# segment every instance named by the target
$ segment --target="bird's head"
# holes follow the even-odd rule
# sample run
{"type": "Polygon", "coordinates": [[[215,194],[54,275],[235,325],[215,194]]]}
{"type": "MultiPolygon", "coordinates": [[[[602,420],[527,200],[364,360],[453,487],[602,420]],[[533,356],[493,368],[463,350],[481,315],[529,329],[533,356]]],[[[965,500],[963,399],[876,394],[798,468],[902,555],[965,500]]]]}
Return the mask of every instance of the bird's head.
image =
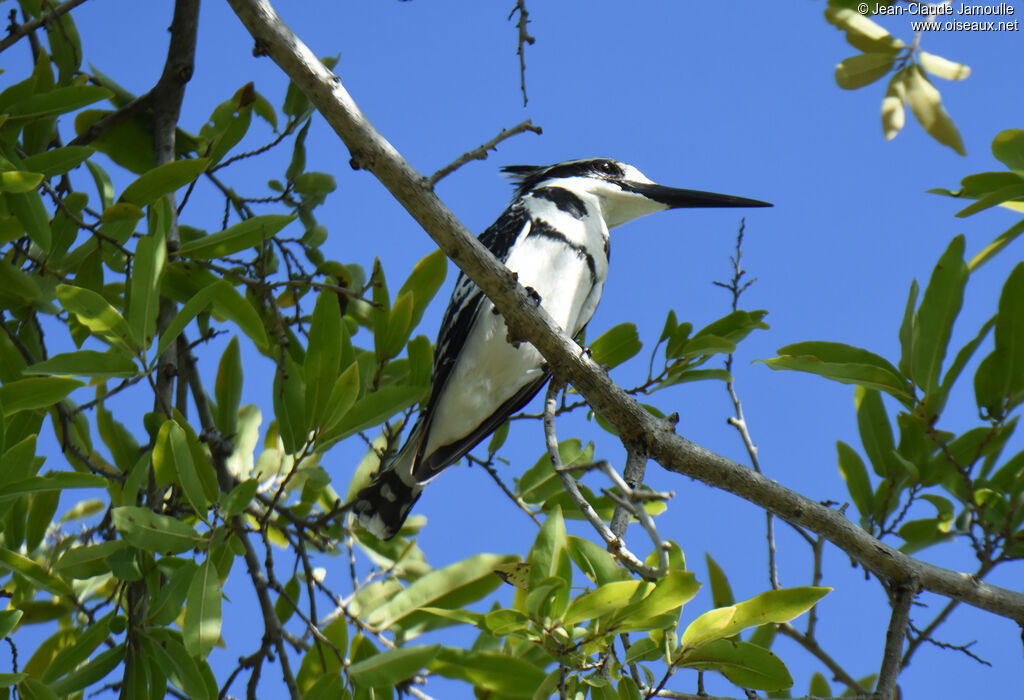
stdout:
{"type": "Polygon", "coordinates": [[[501,170],[516,180],[517,196],[524,196],[541,187],[559,187],[570,191],[585,200],[596,198],[606,224],[609,229],[650,213],[672,208],[723,207],[764,207],[773,205],[761,201],[714,193],[668,187],[656,184],[633,166],[609,158],[598,158],[562,162],[551,166],[530,166],[522,165],[506,166],[501,170]]]}

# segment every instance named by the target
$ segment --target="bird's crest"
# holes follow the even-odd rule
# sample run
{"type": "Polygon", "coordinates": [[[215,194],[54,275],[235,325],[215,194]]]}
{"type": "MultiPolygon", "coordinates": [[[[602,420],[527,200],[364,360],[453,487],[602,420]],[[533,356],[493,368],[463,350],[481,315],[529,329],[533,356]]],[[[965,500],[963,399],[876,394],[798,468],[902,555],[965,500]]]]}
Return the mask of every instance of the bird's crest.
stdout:
{"type": "Polygon", "coordinates": [[[623,177],[626,166],[614,160],[605,158],[586,159],[567,161],[549,166],[523,165],[511,165],[501,168],[502,172],[513,180],[516,190],[516,196],[522,196],[543,181],[552,178],[591,177],[609,180],[616,180],[623,177]]]}

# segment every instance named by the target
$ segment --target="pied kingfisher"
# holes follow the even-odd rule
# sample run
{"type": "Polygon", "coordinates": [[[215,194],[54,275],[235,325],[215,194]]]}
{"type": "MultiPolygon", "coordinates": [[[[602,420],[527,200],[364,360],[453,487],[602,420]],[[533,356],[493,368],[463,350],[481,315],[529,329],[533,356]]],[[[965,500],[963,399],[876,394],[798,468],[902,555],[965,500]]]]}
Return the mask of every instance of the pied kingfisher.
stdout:
{"type": "MultiPolygon", "coordinates": [[[[609,230],[644,215],[669,208],[772,206],[756,200],[656,185],[633,166],[606,158],[570,161],[546,167],[513,165],[502,169],[515,180],[515,194],[509,207],[478,239],[517,276],[519,283],[535,291],[546,312],[571,336],[576,337],[592,317],[602,293],[609,262],[609,230]]],[[[431,391],[402,449],[356,497],[352,507],[361,525],[380,539],[388,539],[396,535],[426,483],[468,452],[535,396],[550,375],[542,355],[529,343],[509,344],[504,320],[481,290],[461,271],[445,313],[435,349],[431,391]]]]}

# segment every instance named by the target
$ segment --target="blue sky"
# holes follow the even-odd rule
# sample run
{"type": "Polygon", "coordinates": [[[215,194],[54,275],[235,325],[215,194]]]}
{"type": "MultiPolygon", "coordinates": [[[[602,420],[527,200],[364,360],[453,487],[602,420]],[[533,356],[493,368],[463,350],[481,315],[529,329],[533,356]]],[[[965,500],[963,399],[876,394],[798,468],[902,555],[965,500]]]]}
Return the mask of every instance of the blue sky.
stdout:
{"type": "MultiPolygon", "coordinates": [[[[911,119],[895,141],[884,142],[878,118],[884,83],[847,93],[833,83],[834,64],[857,52],[823,18],[824,3],[531,2],[530,31],[538,41],[527,49],[527,106],[521,103],[514,23],[506,21],[512,3],[460,3],[444,0],[278,2],[286,22],[321,56],[341,56],[335,70],[370,120],[422,173],[431,172],[526,117],[545,130],[506,141],[488,160],[466,166],[440,183],[438,193],[471,230],[481,231],[502,211],[511,192],[498,167],[606,155],[632,163],[659,183],[771,200],[774,209],[746,211],[745,267],[758,281],[742,299],[745,309],[768,309],[771,328],[743,342],[733,370],[767,475],[817,500],[846,501],[834,454],[837,438],[858,446],[852,388],[751,363],[792,342],[814,339],[848,342],[896,358],[897,331],[911,279],[924,280],[953,235],[965,232],[969,257],[1018,219],[1008,212],[992,210],[962,221],[952,216],[963,204],[924,192],[927,188],[955,187],[966,174],[1002,168],[988,148],[996,132],[1021,125],[1024,96],[1012,81],[1019,70],[1020,33],[933,32],[922,37],[923,48],[973,67],[968,81],[939,84],[946,107],[962,132],[967,158],[935,142],[911,119]]],[[[589,336],[628,320],[636,323],[647,348],[655,341],[669,307],[698,328],[728,312],[729,298],[710,283],[727,278],[740,211],[664,212],[614,231],[611,272],[589,336]]],[[[309,168],[333,173],[339,188],[318,216],[329,229],[328,256],[369,267],[379,255],[394,285],[435,245],[369,174],[350,170],[347,150],[318,118],[310,134],[309,168]]],[[[699,579],[704,577],[703,553],[710,551],[727,572],[739,599],[768,587],[762,511],[734,498],[651,466],[650,484],[678,494],[659,524],[662,534],[679,541],[699,579]]],[[[419,541],[435,567],[484,551],[525,554],[536,531],[480,470],[457,467],[433,483],[415,508],[431,522],[419,541]]],[[[1010,622],[964,608],[956,612],[941,638],[954,644],[979,639],[974,651],[995,665],[989,670],[955,653],[923,648],[901,678],[907,697],[957,696],[986,687],[994,698],[1019,688],[1019,630],[1010,622]]],[[[172,4],[93,0],[75,12],[88,60],[138,94],[150,88],[162,69],[172,4]]],[[[183,110],[182,127],[196,132],[213,108],[249,80],[277,106],[288,83],[269,59],[252,57],[252,42],[224,2],[203,4],[196,70],[183,110]]],[[[857,678],[877,671],[887,618],[883,594],[840,551],[826,550],[826,582],[838,589],[821,604],[821,642],[857,678]]],[[[722,385],[708,382],[661,391],[650,402],[680,414],[680,434],[744,463],[743,445],[724,421],[732,409],[722,385]]],[[[952,346],[961,346],[994,310],[1001,283],[1022,254],[1019,241],[971,279],[952,346]]],[[[227,668],[258,632],[244,624],[246,601],[240,591],[224,612],[237,622],[223,633],[232,648],[214,651],[211,662],[227,668]]],[[[785,585],[808,584],[810,561],[806,547],[780,527],[781,577],[785,585]]],[[[517,425],[506,481],[534,463],[543,450],[539,424],[517,425]]],[[[559,423],[559,434],[596,440],[599,455],[621,464],[622,448],[592,424],[570,419],[559,423]]],[[[234,175],[256,197],[290,154],[281,152],[234,175]]],[[[342,490],[364,447],[357,441],[336,448],[324,463],[342,490]]],[[[821,669],[802,651],[780,640],[777,650],[798,679],[793,693],[805,693],[810,672],[821,669]]],[[[271,365],[248,370],[245,400],[269,408],[271,365]]],[[[418,330],[433,338],[456,270],[450,264],[448,282],[418,330]]],[[[923,557],[943,566],[971,568],[962,548],[928,550],[923,557]]],[[[216,199],[200,197],[185,211],[185,221],[207,226],[216,199]]],[[[636,384],[646,371],[644,353],[611,375],[623,385],[636,384]]],[[[960,393],[962,412],[949,411],[949,429],[973,425],[973,396],[960,393]]],[[[1019,589],[1020,566],[998,570],[991,580],[1019,589]]],[[[913,37],[905,19],[889,18],[883,24],[908,42],[913,37]]],[[[470,692],[431,682],[435,697],[470,697],[470,692]]],[[[711,605],[706,591],[684,611],[684,622],[711,605]]],[[[345,576],[343,561],[328,561],[329,576],[345,576]]],[[[944,601],[922,595],[932,612],[944,601]]],[[[266,131],[252,133],[254,144],[270,138],[266,131]]]]}

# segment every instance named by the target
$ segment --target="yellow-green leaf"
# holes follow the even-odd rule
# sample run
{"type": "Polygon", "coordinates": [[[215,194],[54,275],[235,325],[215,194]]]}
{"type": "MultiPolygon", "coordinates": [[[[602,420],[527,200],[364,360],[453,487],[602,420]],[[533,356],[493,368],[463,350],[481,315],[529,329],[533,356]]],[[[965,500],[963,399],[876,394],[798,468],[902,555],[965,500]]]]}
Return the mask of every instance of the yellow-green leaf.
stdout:
{"type": "Polygon", "coordinates": [[[942,105],[940,93],[928,79],[918,65],[910,65],[907,70],[905,82],[907,100],[915,116],[927,133],[941,143],[950,147],[962,156],[966,154],[959,132],[942,105]]]}
{"type": "Polygon", "coordinates": [[[962,80],[967,78],[970,74],[970,68],[966,65],[951,61],[942,57],[923,50],[918,50],[918,58],[921,65],[928,73],[947,80],[962,80]]]}

